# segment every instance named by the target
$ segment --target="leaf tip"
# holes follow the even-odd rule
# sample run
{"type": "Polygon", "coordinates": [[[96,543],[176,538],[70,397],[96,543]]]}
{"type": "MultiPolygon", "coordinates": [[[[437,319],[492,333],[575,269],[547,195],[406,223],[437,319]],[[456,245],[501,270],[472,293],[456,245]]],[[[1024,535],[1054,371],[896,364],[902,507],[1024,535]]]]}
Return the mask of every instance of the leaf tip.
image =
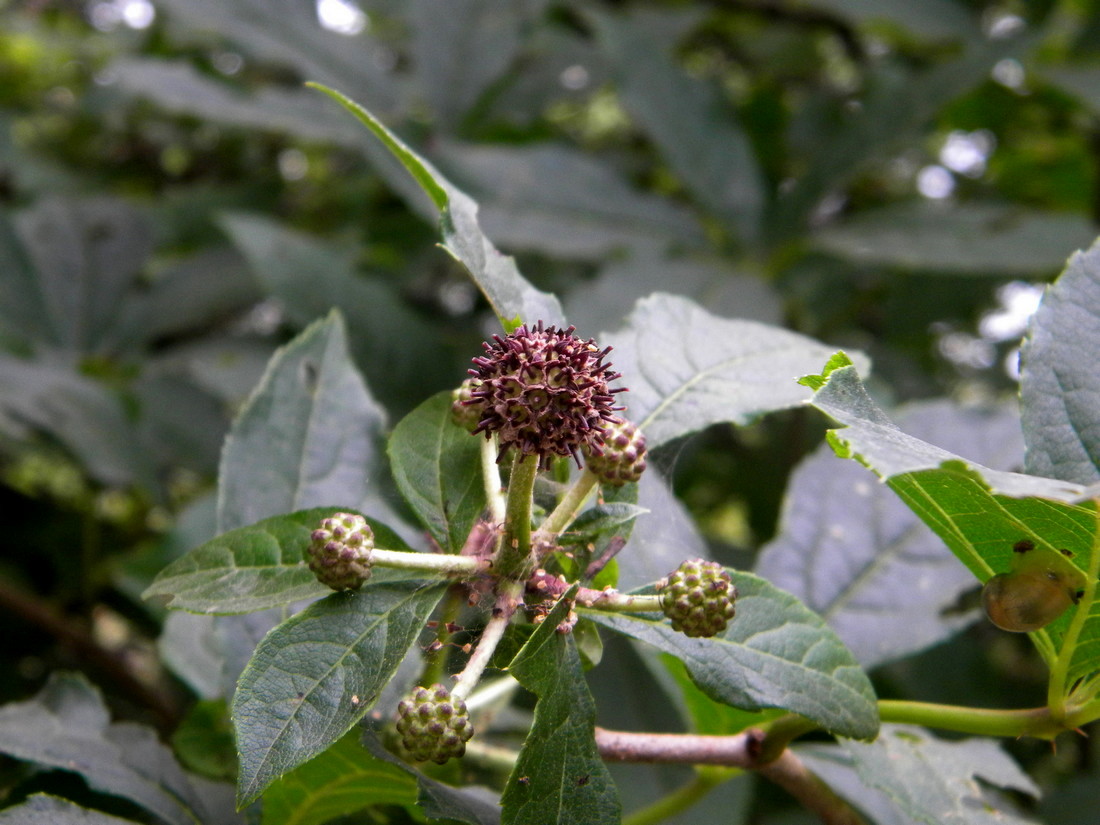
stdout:
{"type": "Polygon", "coordinates": [[[830,376],[835,371],[844,367],[855,366],[852,360],[844,351],[838,351],[828,360],[820,374],[805,375],[798,379],[798,383],[811,389],[816,392],[827,384],[830,376]]]}

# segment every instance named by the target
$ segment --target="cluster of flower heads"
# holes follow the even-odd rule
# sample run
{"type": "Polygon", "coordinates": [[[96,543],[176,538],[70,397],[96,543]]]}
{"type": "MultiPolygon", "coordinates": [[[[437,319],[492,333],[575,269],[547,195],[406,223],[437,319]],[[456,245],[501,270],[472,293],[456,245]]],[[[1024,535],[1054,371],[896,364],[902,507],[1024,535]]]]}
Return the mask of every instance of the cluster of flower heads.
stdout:
{"type": "Polygon", "coordinates": [[[322,583],[337,591],[348,589],[359,589],[371,576],[371,555],[374,548],[374,537],[372,529],[363,516],[352,513],[337,512],[330,517],[323,519],[319,527],[312,532],[310,545],[304,550],[304,556],[309,568],[322,583]]]}
{"type": "Polygon", "coordinates": [[[602,452],[604,425],[620,420],[614,413],[625,408],[614,405],[614,395],[626,388],[609,389],[608,383],[620,377],[604,360],[612,348],[600,349],[592,339],[582,340],[573,334],[575,327],[560,329],[538,322],[532,329],[523,324],[507,337],[497,335],[483,345],[487,353],[473,360],[472,378],[463,390],[466,396],[455,405],[468,408],[468,418],[478,417],[473,433],[497,433],[502,457],[509,448],[516,448],[524,455],[537,455],[543,462],[553,455],[576,457],[579,449],[599,456],[602,452]]]}

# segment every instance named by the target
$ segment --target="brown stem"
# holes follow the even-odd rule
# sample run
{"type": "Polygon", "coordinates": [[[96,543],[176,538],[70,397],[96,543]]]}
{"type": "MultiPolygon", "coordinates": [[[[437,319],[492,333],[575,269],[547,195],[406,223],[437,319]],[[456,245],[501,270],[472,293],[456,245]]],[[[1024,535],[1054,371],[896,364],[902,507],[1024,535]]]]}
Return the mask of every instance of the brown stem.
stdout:
{"type": "Polygon", "coordinates": [[[810,811],[817,815],[825,825],[865,825],[863,818],[804,765],[792,751],[784,750],[773,760],[765,761],[767,735],[759,729],[753,729],[731,736],[637,733],[612,731],[596,727],[595,738],[600,757],[607,761],[709,764],[753,770],[782,787],[810,811]]]}
{"type": "Polygon", "coordinates": [[[807,769],[804,763],[790,750],[785,750],[777,759],[756,769],[758,773],[786,790],[808,810],[817,815],[825,825],[865,825],[865,820],[844,800],[819,778],[807,769]]]}
{"type": "Polygon", "coordinates": [[[52,635],[61,645],[69,649],[84,662],[113,684],[133,701],[153,712],[162,731],[172,730],[179,720],[179,709],[169,697],[152,689],[134,676],[121,657],[102,647],[85,628],[57,612],[42,601],[0,580],[0,608],[52,635]]]}

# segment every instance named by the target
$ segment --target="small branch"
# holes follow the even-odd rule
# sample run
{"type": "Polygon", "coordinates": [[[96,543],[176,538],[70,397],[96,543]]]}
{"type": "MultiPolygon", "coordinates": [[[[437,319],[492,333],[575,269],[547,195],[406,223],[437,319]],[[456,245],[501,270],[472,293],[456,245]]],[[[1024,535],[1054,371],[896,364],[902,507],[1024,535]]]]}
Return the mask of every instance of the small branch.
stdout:
{"type": "Polygon", "coordinates": [[[0,608],[19,617],[28,623],[52,635],[61,645],[70,649],[84,662],[97,671],[137,704],[150,710],[156,715],[160,728],[165,731],[173,729],[179,720],[179,707],[166,695],[154,690],[136,678],[121,657],[102,647],[84,627],[52,609],[40,598],[36,598],[0,581],[0,608]]]}
{"type": "Polygon", "coordinates": [[[372,566],[377,566],[419,571],[460,578],[471,578],[487,571],[490,565],[484,560],[476,557],[449,554],[427,553],[388,550],[375,548],[370,552],[370,562],[372,566]]]}
{"type": "Polygon", "coordinates": [[[552,540],[562,533],[576,518],[588,497],[598,484],[598,478],[589,469],[585,468],[571,486],[555,508],[540,526],[535,535],[534,540],[537,546],[540,540],[552,540]]]}
{"type": "Polygon", "coordinates": [[[601,758],[610,762],[703,764],[754,769],[759,767],[758,760],[765,737],[763,730],[753,729],[731,736],[712,735],[622,732],[595,727],[595,740],[601,758]]]}
{"type": "MultiPolygon", "coordinates": [[[[1090,555],[1085,587],[1062,641],[1061,647],[1050,671],[1048,687],[1048,706],[1054,718],[1064,723],[1067,717],[1066,695],[1069,687],[1068,682],[1069,671],[1079,638],[1085,624],[1091,613],[1090,609],[1097,595],[1098,575],[1100,575],[1100,534],[1095,534],[1090,555]]],[[[1100,501],[1093,501],[1094,505],[1097,509],[1097,526],[1100,527],[1100,501]]]]}
{"type": "Polygon", "coordinates": [[[866,825],[864,819],[843,799],[819,778],[807,769],[804,763],[790,750],[785,750],[776,760],[758,768],[758,773],[784,789],[796,799],[809,811],[817,815],[824,825],[866,825]]]}
{"type": "Polygon", "coordinates": [[[523,585],[518,583],[506,583],[502,588],[491,616],[483,629],[475,649],[451,691],[453,697],[465,699],[476,686],[503,636],[506,629],[519,604],[523,585]]]}
{"type": "Polygon", "coordinates": [[[1066,729],[1066,725],[1055,720],[1048,708],[1009,710],[986,709],[918,702],[890,700],[879,700],[878,705],[881,720],[885,722],[920,725],[927,727],[985,736],[1014,737],[1029,736],[1044,739],[1052,739],[1066,729]]]}
{"type": "Polygon", "coordinates": [[[527,456],[517,452],[513,465],[509,483],[503,538],[494,561],[494,571],[500,578],[525,578],[530,572],[531,538],[531,519],[534,483],[539,469],[539,458],[534,455],[527,456]]]}
{"type": "Polygon", "coordinates": [[[447,647],[454,635],[453,624],[459,617],[462,607],[466,603],[467,597],[461,585],[454,584],[450,587],[439,615],[436,638],[429,650],[421,677],[421,684],[425,686],[431,685],[442,681],[447,657],[447,647]]]}
{"type": "Polygon", "coordinates": [[[481,439],[481,454],[482,478],[491,520],[495,524],[502,524],[505,518],[505,501],[499,469],[496,458],[499,451],[499,446],[497,436],[493,434],[488,438],[481,439]]]}
{"type": "MultiPolygon", "coordinates": [[[[608,612],[641,613],[662,613],[661,596],[654,594],[627,595],[613,589],[605,589],[601,590],[583,587],[579,587],[575,599],[577,605],[581,607],[608,612]]],[[[544,570],[537,570],[528,583],[529,590],[548,598],[558,599],[572,586],[561,577],[551,574],[544,570]]]]}
{"type": "Polygon", "coordinates": [[[837,795],[805,766],[791,750],[783,750],[776,759],[766,762],[762,759],[767,735],[757,728],[730,736],[631,733],[612,731],[597,727],[595,731],[596,744],[602,758],[608,761],[631,762],[679,763],[721,765],[753,770],[784,788],[806,808],[817,815],[825,825],[865,825],[863,818],[844,800],[837,795]]]}

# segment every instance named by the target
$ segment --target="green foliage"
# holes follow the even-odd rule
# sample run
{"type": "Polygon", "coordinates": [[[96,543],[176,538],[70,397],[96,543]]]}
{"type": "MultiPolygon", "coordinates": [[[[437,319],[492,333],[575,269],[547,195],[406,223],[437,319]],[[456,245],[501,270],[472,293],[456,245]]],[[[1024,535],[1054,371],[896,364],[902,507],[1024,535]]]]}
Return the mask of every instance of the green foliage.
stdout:
{"type": "Polygon", "coordinates": [[[506,822],[793,822],[789,802],[763,791],[759,759],[795,754],[804,764],[870,823],[1093,822],[1096,749],[1064,733],[1100,719],[1100,532],[1094,501],[1098,461],[1096,188],[1096,5],[820,0],[808,4],[609,2],[163,0],[157,3],[0,4],[0,497],[8,540],[0,565],[0,659],[0,822],[324,823],[332,820],[506,822]],[[614,398],[649,439],[648,468],[638,483],[601,488],[579,459],[517,464],[451,422],[450,393],[492,332],[540,321],[595,335],[629,391],[614,398]],[[394,707],[414,684],[446,683],[470,705],[475,734],[460,764],[415,766],[391,750],[394,707]],[[689,557],[719,561],[739,587],[735,619],[718,639],[676,634],[653,603],[654,584],[689,557]],[[635,705],[634,731],[706,733],[745,747],[721,768],[609,767],[595,726],[615,727],[635,705]],[[301,560],[316,523],[337,509],[365,515],[375,535],[374,573],[360,592],[331,594],[301,560]],[[1023,637],[1003,634],[980,616],[977,589],[1011,572],[1022,599],[1064,582],[1054,620],[1023,637]],[[1059,738],[1057,754],[1022,740],[1002,749],[989,736],[1059,738]],[[1044,299],[1025,330],[1019,296],[1044,299]],[[836,743],[786,746],[811,729],[836,743]],[[948,742],[913,724],[972,735],[948,742]],[[632,663],[618,682],[602,673],[617,660],[632,663]]]}
{"type": "Polygon", "coordinates": [[[873,687],[855,659],[823,621],[794,598],[751,574],[730,572],[739,594],[737,601],[738,614],[721,637],[694,639],[672,631],[666,622],[632,616],[590,615],[595,621],[650,644],[680,659],[699,688],[714,700],[747,710],[779,708],[800,714],[837,734],[863,739],[874,738],[879,726],[873,687]]]}

